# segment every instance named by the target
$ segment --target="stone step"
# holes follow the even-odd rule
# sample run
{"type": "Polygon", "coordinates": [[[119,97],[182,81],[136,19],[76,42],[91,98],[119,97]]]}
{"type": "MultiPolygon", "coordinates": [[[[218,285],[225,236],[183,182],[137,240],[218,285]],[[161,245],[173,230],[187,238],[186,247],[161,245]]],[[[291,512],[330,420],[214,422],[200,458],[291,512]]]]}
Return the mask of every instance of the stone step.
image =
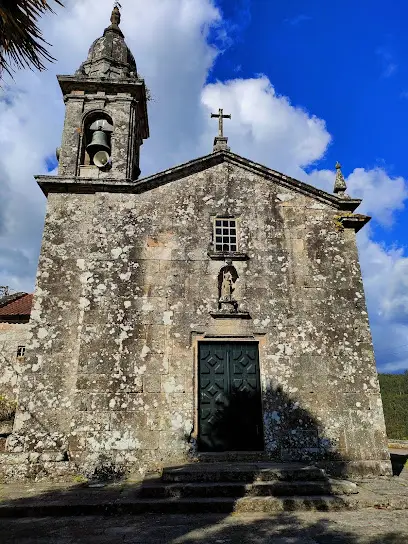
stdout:
{"type": "Polygon", "coordinates": [[[196,458],[199,462],[220,463],[227,462],[231,463],[242,462],[260,462],[265,461],[265,451],[227,451],[225,452],[201,452],[196,454],[196,458]]]}
{"type": "Polygon", "coordinates": [[[280,497],[284,496],[291,497],[327,495],[350,495],[359,493],[356,484],[348,481],[329,479],[325,481],[300,481],[292,482],[288,481],[260,482],[253,483],[237,482],[181,482],[177,483],[151,482],[142,485],[139,492],[140,498],[174,498],[199,497],[231,497],[235,498],[246,497],[262,497],[269,496],[280,497]]]}
{"type": "Polygon", "coordinates": [[[323,496],[285,497],[246,497],[238,499],[226,497],[176,499],[172,498],[160,499],[138,499],[111,501],[107,502],[96,500],[90,501],[70,501],[66,499],[58,501],[47,501],[43,499],[36,502],[29,500],[26,505],[22,500],[18,505],[0,504],[0,518],[10,517],[19,518],[28,517],[102,515],[124,515],[150,513],[176,514],[210,513],[255,512],[272,513],[288,511],[331,511],[354,508],[358,507],[358,502],[352,497],[323,496]]]}
{"type": "Polygon", "coordinates": [[[199,463],[195,464],[168,468],[163,469],[162,480],[166,482],[242,482],[253,483],[259,481],[323,481],[328,480],[324,470],[313,466],[307,466],[298,464],[256,463],[236,463],[232,464],[224,463],[199,463]]]}

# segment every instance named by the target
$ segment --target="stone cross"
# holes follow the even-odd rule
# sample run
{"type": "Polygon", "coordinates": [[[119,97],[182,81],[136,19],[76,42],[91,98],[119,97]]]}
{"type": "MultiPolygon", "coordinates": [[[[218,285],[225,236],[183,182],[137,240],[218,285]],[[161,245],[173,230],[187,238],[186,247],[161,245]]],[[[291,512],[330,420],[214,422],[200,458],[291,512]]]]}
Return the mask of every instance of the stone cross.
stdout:
{"type": "Polygon", "coordinates": [[[224,138],[223,137],[223,119],[227,118],[230,119],[231,119],[231,114],[227,115],[224,115],[223,113],[223,109],[220,108],[218,114],[211,114],[211,118],[218,118],[219,122],[219,130],[218,137],[224,138]]]}

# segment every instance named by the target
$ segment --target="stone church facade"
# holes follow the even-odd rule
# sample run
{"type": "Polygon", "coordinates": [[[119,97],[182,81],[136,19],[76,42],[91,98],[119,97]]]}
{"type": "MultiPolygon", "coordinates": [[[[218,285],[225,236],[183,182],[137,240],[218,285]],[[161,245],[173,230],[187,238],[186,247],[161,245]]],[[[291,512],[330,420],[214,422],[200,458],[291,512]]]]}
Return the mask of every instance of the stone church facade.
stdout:
{"type": "Polygon", "coordinates": [[[7,442],[8,458],[19,458],[20,465],[54,473],[74,470],[88,475],[100,470],[147,472],[171,464],[211,458],[250,459],[311,462],[352,474],[391,474],[385,428],[356,243],[356,232],[370,219],[354,212],[360,202],[347,196],[339,167],[334,194],[329,194],[230,152],[222,132],[216,137],[213,153],[149,177],[139,178],[139,148],[149,134],[145,86],[119,27],[120,16],[116,8],[105,34],[93,43],[88,58],[75,75],[58,77],[67,109],[57,175],[36,177],[48,203],[31,320],[31,336],[13,432],[7,442]]]}

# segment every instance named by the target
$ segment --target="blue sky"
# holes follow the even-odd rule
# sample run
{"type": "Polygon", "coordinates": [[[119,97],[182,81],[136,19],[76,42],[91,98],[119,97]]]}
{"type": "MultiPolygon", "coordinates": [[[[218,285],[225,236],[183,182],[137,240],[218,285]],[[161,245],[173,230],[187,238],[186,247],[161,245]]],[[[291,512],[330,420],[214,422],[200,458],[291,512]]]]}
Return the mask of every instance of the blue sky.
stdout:
{"type": "MultiPolygon", "coordinates": [[[[293,104],[300,105],[308,111],[325,120],[329,131],[333,136],[333,143],[318,164],[319,168],[332,168],[337,160],[341,162],[346,175],[357,165],[364,168],[386,167],[388,174],[408,177],[408,163],[406,157],[408,122],[408,34],[405,29],[408,18],[408,5],[398,1],[362,0],[358,2],[347,0],[328,2],[321,0],[278,2],[271,0],[216,0],[232,29],[233,41],[218,58],[209,76],[210,81],[253,77],[260,73],[267,75],[279,93],[290,97],[293,104]]],[[[380,229],[381,239],[388,244],[406,245],[407,214],[400,214],[393,229],[380,229]]]]}
{"type": "Polygon", "coordinates": [[[336,0],[332,2],[292,0],[288,3],[265,0],[242,1],[218,0],[218,4],[226,15],[239,25],[234,43],[218,58],[209,79],[227,79],[238,76],[249,77],[265,72],[281,94],[289,96],[294,104],[299,104],[325,120],[330,130],[335,133],[336,149],[326,154],[329,165],[341,154],[351,164],[360,164],[363,168],[385,163],[403,175],[408,173],[404,152],[406,147],[405,128],[408,124],[408,73],[405,61],[408,55],[408,35],[406,31],[408,7],[399,2],[336,0]]]}
{"type": "MultiPolygon", "coordinates": [[[[405,151],[408,122],[408,39],[404,24],[408,19],[408,7],[401,2],[319,0],[279,2],[266,0],[122,0],[122,30],[154,98],[149,105],[150,138],[140,151],[143,176],[208,153],[217,128],[209,113],[221,107],[233,117],[225,126],[233,152],[332,192],[337,159],[342,163],[350,195],[364,200],[358,211],[374,218],[357,236],[378,367],[381,371],[398,372],[408,370],[408,283],[407,228],[408,170],[405,151]]],[[[46,203],[32,176],[55,168],[55,148],[59,146],[65,110],[55,75],[72,74],[86,57],[89,46],[109,23],[112,0],[70,0],[57,16],[47,15],[41,22],[46,39],[53,44],[52,53],[58,61],[41,74],[22,70],[0,92],[0,189],[0,284],[19,290],[33,291],[46,203]]]]}

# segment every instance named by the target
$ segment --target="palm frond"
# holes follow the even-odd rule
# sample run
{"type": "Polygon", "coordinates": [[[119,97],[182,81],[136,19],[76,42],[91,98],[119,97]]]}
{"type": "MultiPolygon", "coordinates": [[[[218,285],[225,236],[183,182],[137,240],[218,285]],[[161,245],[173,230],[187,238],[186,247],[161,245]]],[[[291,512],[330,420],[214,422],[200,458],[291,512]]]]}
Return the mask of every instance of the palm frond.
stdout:
{"type": "MultiPolygon", "coordinates": [[[[0,75],[3,70],[11,75],[13,70],[12,66],[13,64],[18,68],[28,67],[37,69],[41,71],[45,69],[45,62],[55,60],[49,52],[46,47],[49,43],[45,41],[40,30],[37,25],[39,19],[46,11],[53,12],[51,7],[47,0],[1,0],[0,5],[0,75]]],[[[51,0],[62,7],[63,5],[60,0],[51,0]]]]}

